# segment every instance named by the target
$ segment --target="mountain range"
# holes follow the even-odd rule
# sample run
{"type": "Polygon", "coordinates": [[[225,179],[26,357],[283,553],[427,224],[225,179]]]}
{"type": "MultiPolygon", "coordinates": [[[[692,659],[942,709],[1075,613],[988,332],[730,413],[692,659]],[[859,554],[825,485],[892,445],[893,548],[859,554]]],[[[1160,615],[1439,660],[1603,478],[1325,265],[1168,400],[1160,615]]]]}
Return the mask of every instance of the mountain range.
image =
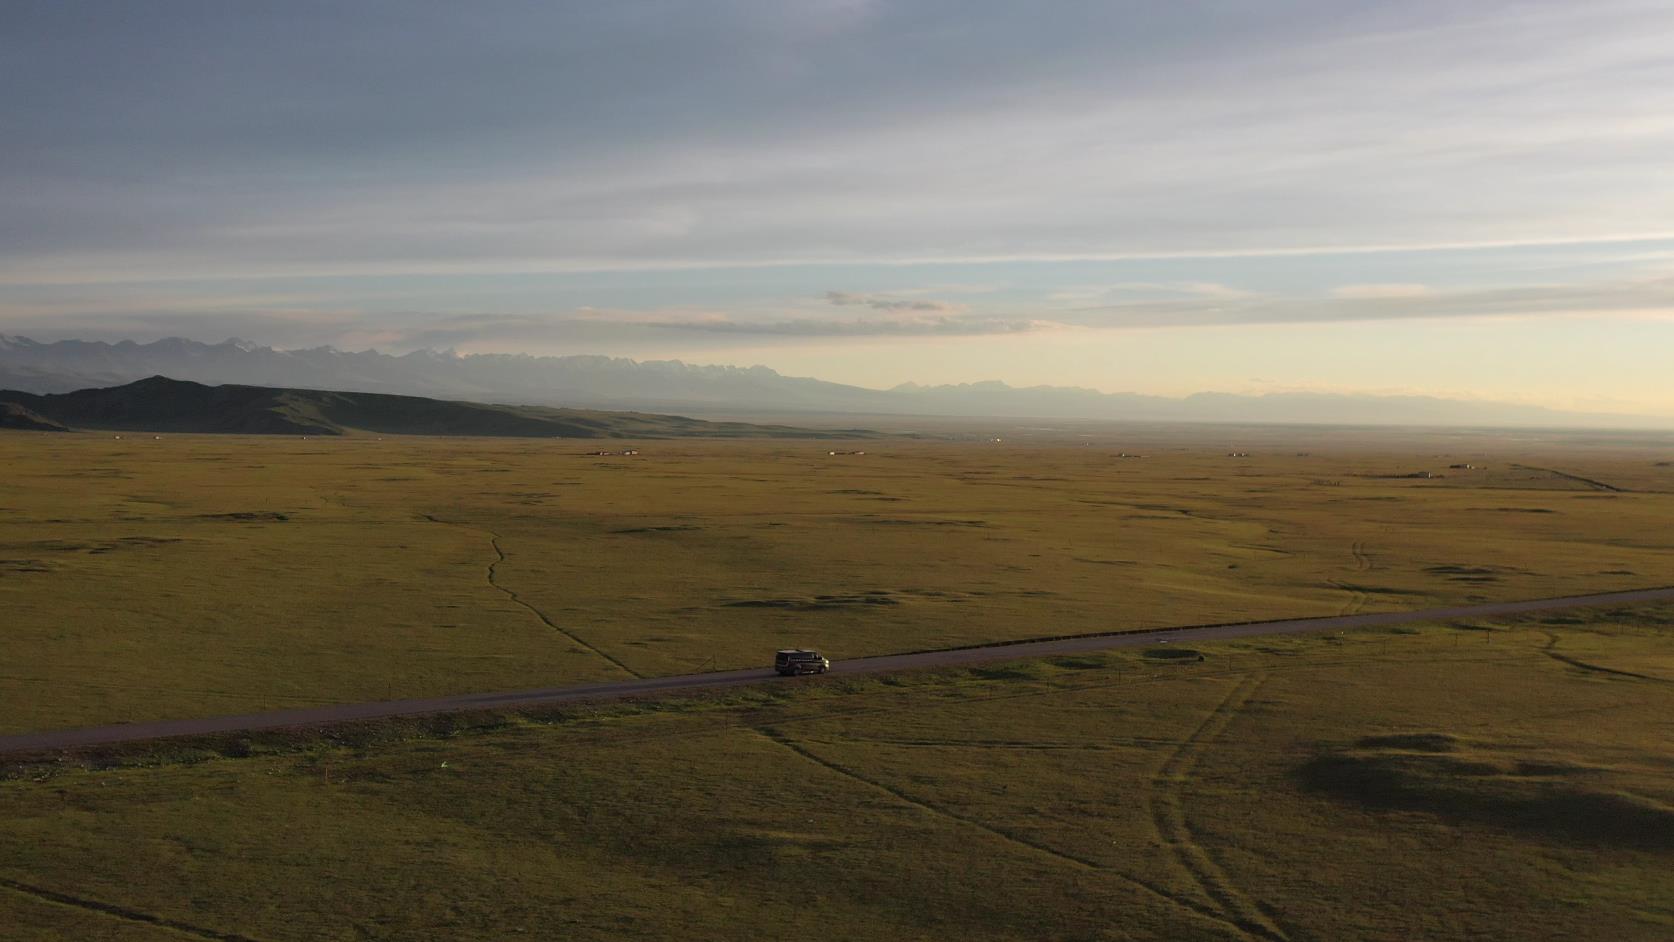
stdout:
{"type": "Polygon", "coordinates": [[[386,434],[645,439],[683,437],[738,438],[793,438],[870,437],[876,434],[859,430],[820,430],[730,422],[711,422],[677,416],[474,403],[385,394],[278,388],[233,384],[214,386],[156,376],[120,386],[43,395],[0,389],[0,428],[42,431],[65,431],[76,428],[157,432],[328,436],[358,431],[386,434]]]}
{"type": "Polygon", "coordinates": [[[596,356],[542,356],[419,351],[397,356],[374,351],[349,352],[327,347],[285,351],[234,339],[216,345],[173,337],[149,343],[67,340],[44,344],[22,337],[0,335],[0,387],[45,394],[121,384],[157,375],[210,384],[230,383],[599,409],[625,409],[706,414],[823,413],[1192,422],[1559,427],[1674,428],[1674,418],[1568,412],[1527,405],[1430,397],[1299,393],[1248,395],[1208,392],[1177,398],[1057,386],[1015,387],[995,382],[874,389],[785,375],[764,367],[711,366],[596,356]]]}

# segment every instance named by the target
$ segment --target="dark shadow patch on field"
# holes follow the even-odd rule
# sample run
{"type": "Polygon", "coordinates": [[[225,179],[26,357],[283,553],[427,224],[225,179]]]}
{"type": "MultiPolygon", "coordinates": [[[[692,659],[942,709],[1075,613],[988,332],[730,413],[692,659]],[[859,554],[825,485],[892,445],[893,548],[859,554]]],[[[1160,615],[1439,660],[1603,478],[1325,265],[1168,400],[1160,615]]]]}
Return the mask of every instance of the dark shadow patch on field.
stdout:
{"type": "Polygon", "coordinates": [[[1674,852],[1674,807],[1607,788],[1608,771],[1562,760],[1536,761],[1516,759],[1438,732],[1367,736],[1350,747],[1326,751],[1297,768],[1296,776],[1305,789],[1372,810],[1421,812],[1455,824],[1483,825],[1568,844],[1674,852]]]}
{"type": "Polygon", "coordinates": [[[66,540],[47,540],[15,545],[17,548],[50,553],[84,553],[88,555],[100,555],[127,549],[137,549],[182,542],[182,538],[143,536],[133,536],[108,540],[89,542],[66,540]]]}
{"type": "Polygon", "coordinates": [[[1266,544],[1244,543],[1231,543],[1232,548],[1251,550],[1268,553],[1283,557],[1291,557],[1297,555],[1293,552],[1276,546],[1266,544]]]}
{"type": "Polygon", "coordinates": [[[1608,617],[1620,620],[1630,619],[1641,626],[1652,626],[1659,627],[1674,626],[1674,608],[1664,607],[1638,608],[1626,611],[1607,612],[1608,617]]]}
{"type": "Polygon", "coordinates": [[[0,575],[11,574],[38,573],[44,573],[52,571],[51,567],[41,560],[30,558],[20,558],[16,559],[0,559],[0,575]]]}
{"type": "Polygon", "coordinates": [[[921,519],[899,518],[873,518],[869,517],[859,519],[854,522],[869,525],[894,526],[956,527],[985,528],[991,525],[985,520],[927,518],[921,519]]]}
{"type": "Polygon", "coordinates": [[[1098,658],[1076,657],[1060,657],[1048,661],[1052,666],[1067,670],[1088,670],[1101,669],[1109,666],[1107,662],[1098,658]]]}
{"type": "Polygon", "coordinates": [[[1347,582],[1338,580],[1319,584],[1326,588],[1346,590],[1368,594],[1419,597],[1427,596],[1424,592],[1393,587],[1368,585],[1347,582]]]}
{"type": "Polygon", "coordinates": [[[982,667],[970,668],[968,672],[971,677],[982,680],[1013,681],[1032,681],[1041,679],[1041,675],[1038,670],[1025,666],[1000,666],[996,667],[982,667]]]}
{"type": "Polygon", "coordinates": [[[885,590],[873,590],[864,593],[844,595],[830,594],[805,597],[790,597],[732,600],[721,603],[724,608],[765,608],[800,611],[826,611],[868,606],[891,606],[903,603],[885,590]]]}
{"type": "Polygon", "coordinates": [[[649,526],[626,528],[609,531],[615,534],[641,534],[697,531],[705,528],[695,525],[662,525],[660,526],[649,526]]]}
{"type": "Polygon", "coordinates": [[[535,506],[560,497],[556,492],[546,491],[508,491],[504,492],[485,492],[483,496],[503,499],[509,502],[525,505],[535,506]]]}
{"type": "Polygon", "coordinates": [[[1492,583],[1500,581],[1503,575],[1510,573],[1519,573],[1526,574],[1528,571],[1509,567],[1457,564],[1427,566],[1423,571],[1428,574],[1446,577],[1450,581],[1474,584],[1492,583]]]}
{"type": "Polygon", "coordinates": [[[1205,660],[1205,655],[1195,649],[1170,647],[1168,648],[1152,648],[1143,652],[1143,657],[1154,660],[1199,662],[1205,660]]]}
{"type": "Polygon", "coordinates": [[[79,471],[61,472],[60,476],[68,478],[91,478],[117,480],[131,480],[136,479],[136,475],[120,469],[110,468],[90,468],[79,471]]]}
{"type": "Polygon", "coordinates": [[[287,513],[272,511],[249,511],[247,512],[234,512],[197,515],[198,519],[240,522],[286,522],[291,518],[287,513]]]}

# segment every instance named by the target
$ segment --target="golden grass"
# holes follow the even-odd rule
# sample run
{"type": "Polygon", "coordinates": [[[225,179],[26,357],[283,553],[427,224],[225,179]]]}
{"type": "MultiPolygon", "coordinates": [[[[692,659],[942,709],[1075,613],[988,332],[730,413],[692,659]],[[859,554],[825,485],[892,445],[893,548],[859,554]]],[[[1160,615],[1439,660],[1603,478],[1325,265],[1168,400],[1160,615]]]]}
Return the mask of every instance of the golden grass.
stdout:
{"type": "Polygon", "coordinates": [[[725,697],[505,718],[442,740],[423,738],[352,748],[323,743],[243,758],[143,759],[103,771],[62,764],[18,769],[0,787],[0,921],[15,938],[147,938],[133,916],[171,920],[198,932],[267,940],[487,938],[878,939],[1665,939],[1674,927],[1674,669],[1672,608],[1625,614],[1205,644],[1203,662],[1133,651],[860,681],[792,681],[725,697]],[[82,901],[51,909],[42,891],[82,901]],[[132,915],[95,915],[94,904],[132,915]]]}
{"type": "Polygon", "coordinates": [[[821,442],[641,442],[638,458],[584,456],[596,443],[549,440],[370,439],[0,434],[7,487],[0,494],[0,732],[431,694],[507,689],[760,664],[777,646],[813,645],[840,657],[1049,634],[1413,607],[1441,602],[1550,596],[1674,582],[1674,470],[1650,449],[1476,436],[1349,438],[1333,450],[1331,434],[1264,431],[1251,458],[1228,458],[1217,429],[1121,445],[865,442],[866,456],[830,456],[821,442]],[[1430,480],[1388,477],[1418,469],[1446,476],[1430,480]],[[1448,470],[1468,460],[1488,470],[1448,470]]]}

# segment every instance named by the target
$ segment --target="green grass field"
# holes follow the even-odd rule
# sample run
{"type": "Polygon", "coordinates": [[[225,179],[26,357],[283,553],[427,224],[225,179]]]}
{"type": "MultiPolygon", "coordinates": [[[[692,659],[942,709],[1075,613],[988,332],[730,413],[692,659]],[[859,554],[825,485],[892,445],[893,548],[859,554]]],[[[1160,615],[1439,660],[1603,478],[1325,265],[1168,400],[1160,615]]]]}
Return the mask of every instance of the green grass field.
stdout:
{"type": "Polygon", "coordinates": [[[57,763],[11,768],[0,786],[0,935],[8,939],[627,939],[1168,939],[1667,939],[1674,925],[1674,607],[1638,611],[1205,645],[1194,656],[1162,648],[851,682],[793,681],[724,697],[468,720],[446,736],[397,725],[352,730],[336,741],[265,739],[134,753],[110,768],[57,763]]]}
{"type": "Polygon", "coordinates": [[[0,732],[422,695],[505,689],[762,664],[775,647],[810,644],[841,657],[1050,634],[1412,607],[1444,602],[1545,596],[1674,583],[1674,466],[1651,446],[1510,436],[1199,429],[1185,434],[1137,431],[1092,442],[871,441],[862,443],[646,442],[637,457],[587,456],[599,443],[556,440],[331,439],[0,433],[0,599],[6,656],[0,662],[0,732]]]}
{"type": "MultiPolygon", "coordinates": [[[[2,767],[0,802],[0,939],[706,939],[831,937],[837,939],[1663,939],[1674,933],[1674,607],[1129,651],[853,681],[788,681],[732,694],[536,713],[380,723],[336,731],[132,746],[99,755],[2,767]]],[[[1202,429],[1080,441],[1066,433],[959,441],[642,443],[637,456],[594,456],[595,442],[0,434],[8,486],[0,498],[0,732],[426,694],[490,690],[758,664],[783,644],[817,645],[835,657],[1072,632],[1547,596],[1674,583],[1674,465],[1652,446],[1603,438],[1202,429]]]]}

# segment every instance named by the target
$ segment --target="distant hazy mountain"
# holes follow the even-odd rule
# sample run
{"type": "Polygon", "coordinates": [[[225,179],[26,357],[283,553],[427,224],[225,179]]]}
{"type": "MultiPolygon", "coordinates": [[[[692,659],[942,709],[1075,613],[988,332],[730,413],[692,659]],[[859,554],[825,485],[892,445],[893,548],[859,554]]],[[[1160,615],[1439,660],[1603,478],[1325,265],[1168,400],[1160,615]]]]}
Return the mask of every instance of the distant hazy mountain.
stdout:
{"type": "MultiPolygon", "coordinates": [[[[672,437],[793,438],[831,437],[835,432],[730,422],[709,422],[676,416],[473,403],[384,394],[276,388],[245,385],[210,386],[157,376],[121,386],[42,395],[0,389],[0,427],[63,431],[66,427],[157,432],[292,435],[336,435],[353,430],[391,434],[590,438],[668,438],[672,437]]],[[[865,437],[874,433],[848,429],[844,435],[865,437]]]]}
{"type": "Polygon", "coordinates": [[[328,347],[285,351],[236,340],[211,345],[172,337],[151,343],[67,341],[45,344],[0,334],[0,386],[38,392],[59,392],[124,383],[156,375],[207,383],[230,383],[375,392],[493,401],[623,408],[718,407],[724,409],[770,405],[796,411],[861,411],[888,403],[881,392],[807,379],[788,378],[763,367],[694,366],[675,361],[637,361],[599,356],[540,357],[424,351],[398,356],[369,351],[347,352],[328,347]]]}
{"type": "Polygon", "coordinates": [[[175,338],[150,343],[67,341],[44,343],[0,335],[0,387],[45,393],[119,384],[157,375],[205,383],[231,383],[580,407],[714,413],[739,412],[812,412],[1198,422],[1532,426],[1674,427],[1674,419],[1571,413],[1521,405],[1408,396],[1373,396],[1291,393],[1248,396],[1209,392],[1177,398],[1048,386],[1018,388],[995,382],[934,386],[906,385],[880,390],[783,375],[764,367],[700,366],[674,361],[638,361],[600,356],[543,357],[423,351],[397,356],[371,351],[347,352],[328,347],[286,351],[235,340],[213,345],[175,338]]]}

